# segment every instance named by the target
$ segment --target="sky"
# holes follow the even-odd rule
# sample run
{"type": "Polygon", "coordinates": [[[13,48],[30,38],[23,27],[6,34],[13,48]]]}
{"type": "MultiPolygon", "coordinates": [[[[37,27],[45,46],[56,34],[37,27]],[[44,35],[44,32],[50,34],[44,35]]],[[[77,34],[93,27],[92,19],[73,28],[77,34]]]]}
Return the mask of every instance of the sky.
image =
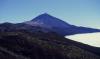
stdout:
{"type": "Polygon", "coordinates": [[[74,25],[87,27],[96,28],[100,29],[100,25],[99,27],[100,23],[100,0],[0,0],[0,23],[7,22],[18,23],[26,21],[28,21],[41,14],[46,13],[47,13],[58,18],[64,20],[62,21],[66,21],[66,22],[74,25]]]}

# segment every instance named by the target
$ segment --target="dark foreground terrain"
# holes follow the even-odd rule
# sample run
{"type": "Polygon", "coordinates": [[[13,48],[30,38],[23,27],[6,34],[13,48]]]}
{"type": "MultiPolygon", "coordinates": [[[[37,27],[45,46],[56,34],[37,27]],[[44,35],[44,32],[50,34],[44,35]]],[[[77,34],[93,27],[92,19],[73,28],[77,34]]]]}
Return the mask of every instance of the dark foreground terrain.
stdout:
{"type": "Polygon", "coordinates": [[[19,30],[17,31],[13,31],[9,32],[5,31],[6,32],[0,32],[0,59],[100,59],[100,55],[95,52],[91,50],[89,51],[87,47],[87,50],[81,47],[80,46],[82,46],[83,45],[83,47],[85,47],[84,44],[80,45],[82,44],[78,43],[80,44],[78,47],[77,41],[76,43],[72,43],[75,42],[68,39],[64,39],[66,38],[61,37],[55,33],[52,32],[44,33],[40,31],[38,32],[31,33],[27,31],[23,30],[19,30]]]}

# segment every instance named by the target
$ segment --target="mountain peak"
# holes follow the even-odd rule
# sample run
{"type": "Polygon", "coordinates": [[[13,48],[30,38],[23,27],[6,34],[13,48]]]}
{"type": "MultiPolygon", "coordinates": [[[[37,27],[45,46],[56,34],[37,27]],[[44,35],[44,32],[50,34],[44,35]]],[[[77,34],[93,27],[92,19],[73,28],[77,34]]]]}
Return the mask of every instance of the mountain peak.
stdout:
{"type": "Polygon", "coordinates": [[[40,25],[43,27],[51,27],[49,28],[54,27],[61,27],[59,28],[64,27],[71,27],[71,25],[58,18],[55,17],[47,13],[44,13],[40,15],[31,20],[31,21],[25,23],[35,26],[34,25],[36,26],[37,25],[41,26],[40,25]]]}
{"type": "Polygon", "coordinates": [[[44,13],[40,15],[38,16],[51,16],[51,15],[47,13],[44,13]]]}
{"type": "Polygon", "coordinates": [[[43,15],[51,15],[47,13],[42,13],[44,14],[40,14],[43,15]]]}
{"type": "Polygon", "coordinates": [[[44,13],[40,15],[33,19],[31,20],[34,21],[34,19],[46,19],[44,20],[54,18],[56,18],[47,13],[44,13]]]}

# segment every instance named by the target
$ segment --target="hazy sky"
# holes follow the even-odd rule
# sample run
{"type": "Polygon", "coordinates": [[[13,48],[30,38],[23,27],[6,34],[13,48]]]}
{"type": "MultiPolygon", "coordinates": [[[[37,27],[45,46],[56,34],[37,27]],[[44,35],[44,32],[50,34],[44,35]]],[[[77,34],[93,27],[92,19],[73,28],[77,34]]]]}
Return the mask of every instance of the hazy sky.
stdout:
{"type": "Polygon", "coordinates": [[[18,22],[22,22],[27,21],[32,19],[38,15],[43,13],[47,13],[52,15],[65,21],[71,24],[76,25],[83,26],[87,27],[100,28],[100,0],[0,0],[0,23],[5,22],[11,22],[15,23],[18,22]]]}

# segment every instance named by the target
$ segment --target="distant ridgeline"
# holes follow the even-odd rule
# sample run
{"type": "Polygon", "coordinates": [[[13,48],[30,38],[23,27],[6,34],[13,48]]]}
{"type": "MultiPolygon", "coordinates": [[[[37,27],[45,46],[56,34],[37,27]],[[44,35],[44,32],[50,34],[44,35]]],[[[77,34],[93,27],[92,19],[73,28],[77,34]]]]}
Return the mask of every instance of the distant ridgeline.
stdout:
{"type": "Polygon", "coordinates": [[[37,32],[37,29],[35,28],[41,28],[40,32],[42,29],[42,31],[47,32],[52,32],[50,31],[55,32],[60,35],[63,36],[76,34],[85,33],[100,32],[100,30],[98,29],[89,28],[77,26],[69,24],[61,20],[46,13],[45,13],[43,14],[42,14],[38,16],[30,21],[28,21],[21,23],[14,24],[8,23],[4,23],[0,25],[1,30],[4,31],[5,30],[10,31],[18,29],[22,29],[32,31],[36,29],[37,32]],[[6,28],[8,29],[5,29],[6,28]]]}

